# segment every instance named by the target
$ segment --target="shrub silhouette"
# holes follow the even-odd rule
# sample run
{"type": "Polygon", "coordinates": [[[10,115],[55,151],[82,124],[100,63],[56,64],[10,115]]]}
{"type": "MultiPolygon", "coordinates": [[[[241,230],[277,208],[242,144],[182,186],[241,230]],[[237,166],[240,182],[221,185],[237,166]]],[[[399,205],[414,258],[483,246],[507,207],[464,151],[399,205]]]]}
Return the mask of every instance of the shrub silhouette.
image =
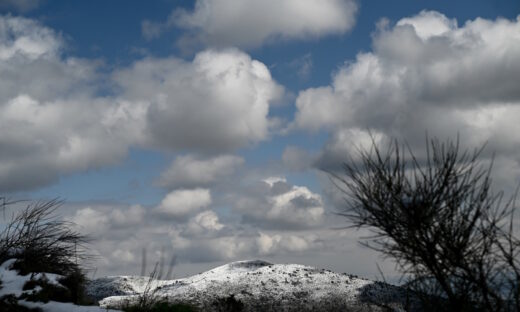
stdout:
{"type": "Polygon", "coordinates": [[[406,286],[422,297],[425,309],[453,311],[520,311],[520,242],[513,232],[514,197],[505,203],[501,192],[496,194],[491,191],[491,165],[485,166],[479,160],[483,147],[472,152],[466,151],[460,152],[459,140],[442,142],[436,139],[426,140],[426,158],[420,161],[412,152],[410,147],[394,141],[384,150],[372,140],[371,149],[359,151],[359,162],[350,161],[344,164],[344,175],[331,173],[335,183],[346,196],[346,205],[337,213],[348,218],[352,227],[371,229],[374,235],[362,241],[363,245],[373,249],[394,260],[407,282],[406,286]]]}
{"type": "Polygon", "coordinates": [[[60,220],[54,215],[57,208],[63,203],[57,199],[45,202],[38,202],[34,204],[30,204],[23,210],[11,219],[7,226],[0,234],[0,263],[12,258],[18,259],[13,267],[23,275],[35,272],[44,272],[65,275],[76,272],[79,267],[77,263],[87,257],[83,252],[84,245],[87,241],[87,237],[71,229],[72,223],[60,220]]]}
{"type": "Polygon", "coordinates": [[[240,300],[236,299],[234,295],[232,294],[224,298],[219,298],[214,301],[212,305],[212,307],[216,309],[218,311],[222,311],[237,312],[244,311],[244,304],[240,300]]]}
{"type": "MultiPolygon", "coordinates": [[[[55,214],[57,208],[61,206],[62,202],[57,200],[28,204],[25,209],[13,216],[4,229],[0,234],[0,264],[10,259],[16,259],[11,268],[18,270],[19,274],[24,275],[41,272],[58,274],[64,276],[58,280],[65,288],[52,285],[26,285],[26,287],[44,286],[40,292],[27,299],[42,301],[52,300],[85,304],[92,303],[84,294],[86,279],[82,269],[78,263],[89,258],[84,247],[88,241],[87,237],[71,229],[73,224],[59,219],[55,214]]],[[[4,213],[7,206],[14,203],[8,202],[3,205],[4,213]]]]}

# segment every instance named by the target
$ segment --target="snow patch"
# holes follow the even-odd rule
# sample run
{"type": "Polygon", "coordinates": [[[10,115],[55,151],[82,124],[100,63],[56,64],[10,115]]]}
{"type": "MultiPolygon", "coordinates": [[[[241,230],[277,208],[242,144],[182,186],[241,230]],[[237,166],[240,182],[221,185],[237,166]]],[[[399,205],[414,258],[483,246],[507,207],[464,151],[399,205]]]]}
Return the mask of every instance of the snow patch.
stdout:
{"type": "MultiPolygon", "coordinates": [[[[28,274],[24,276],[19,275],[17,271],[11,268],[17,259],[9,259],[0,265],[0,278],[1,284],[0,293],[0,297],[7,295],[13,295],[17,297],[23,294],[29,294],[40,291],[42,287],[38,286],[30,290],[23,290],[23,286],[29,281],[33,281],[44,280],[47,284],[51,284],[60,287],[65,287],[57,281],[63,276],[57,274],[47,273],[43,273],[28,274]]],[[[18,303],[29,308],[39,308],[46,312],[106,312],[111,311],[115,312],[118,310],[109,310],[96,306],[78,306],[71,303],[65,303],[49,301],[48,303],[38,302],[31,302],[23,300],[18,300],[18,303]]]]}

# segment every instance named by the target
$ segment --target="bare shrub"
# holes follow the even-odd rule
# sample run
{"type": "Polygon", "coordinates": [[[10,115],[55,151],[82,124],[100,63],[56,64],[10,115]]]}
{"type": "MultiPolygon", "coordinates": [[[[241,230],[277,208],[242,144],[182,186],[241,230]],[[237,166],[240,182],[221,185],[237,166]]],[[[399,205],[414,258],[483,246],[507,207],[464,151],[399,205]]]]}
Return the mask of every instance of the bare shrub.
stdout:
{"type": "Polygon", "coordinates": [[[359,151],[360,162],[351,161],[344,164],[344,175],[332,174],[334,182],[346,196],[346,204],[339,214],[348,218],[352,227],[370,229],[374,235],[362,241],[364,245],[380,252],[385,256],[395,260],[409,288],[423,295],[425,307],[433,310],[466,311],[520,311],[520,241],[513,231],[514,198],[504,202],[502,193],[492,193],[491,188],[491,165],[486,166],[479,160],[483,147],[472,152],[466,151],[460,152],[459,141],[440,142],[436,139],[427,140],[426,158],[422,161],[418,160],[407,145],[401,145],[396,141],[383,150],[372,141],[372,149],[359,151]]]}
{"type": "Polygon", "coordinates": [[[78,261],[88,258],[84,246],[88,241],[87,237],[73,230],[72,223],[61,220],[55,215],[56,209],[60,207],[63,202],[55,200],[30,204],[18,214],[12,217],[4,230],[0,234],[0,263],[12,258],[16,258],[15,268],[22,274],[26,274],[34,272],[43,272],[67,275],[76,272],[79,268],[78,261]]]}
{"type": "Polygon", "coordinates": [[[183,312],[189,312],[197,310],[188,304],[174,303],[168,302],[167,298],[161,297],[157,293],[160,289],[157,284],[162,277],[162,263],[156,263],[148,278],[145,288],[142,293],[137,296],[136,300],[131,300],[121,307],[124,312],[158,312],[167,311],[176,312],[174,311],[183,312]]]}
{"type": "MultiPolygon", "coordinates": [[[[17,214],[12,217],[0,234],[0,264],[10,259],[16,259],[11,268],[18,270],[19,274],[24,275],[31,273],[52,273],[62,275],[58,281],[66,288],[54,287],[47,285],[37,294],[31,299],[40,301],[51,300],[87,304],[93,303],[85,294],[86,277],[80,264],[90,258],[86,250],[85,246],[88,241],[87,237],[73,230],[73,224],[62,220],[56,215],[56,211],[63,203],[56,199],[48,201],[30,204],[17,214]]],[[[4,214],[7,207],[15,202],[3,202],[4,214]]]]}

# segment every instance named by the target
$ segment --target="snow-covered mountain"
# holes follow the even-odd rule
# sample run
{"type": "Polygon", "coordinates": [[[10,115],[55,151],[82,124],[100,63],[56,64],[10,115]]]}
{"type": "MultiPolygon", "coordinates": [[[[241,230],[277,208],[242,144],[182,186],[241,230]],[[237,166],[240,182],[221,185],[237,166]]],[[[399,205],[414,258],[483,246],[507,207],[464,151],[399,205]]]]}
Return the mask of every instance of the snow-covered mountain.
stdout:
{"type": "MultiPolygon", "coordinates": [[[[402,288],[349,275],[297,264],[273,264],[259,260],[231,262],[230,263],[184,279],[152,281],[150,285],[151,291],[158,298],[174,303],[187,303],[198,307],[205,311],[373,311],[404,310],[410,300],[402,288]]],[[[145,290],[149,281],[148,277],[125,276],[98,278],[89,284],[88,293],[99,300],[101,307],[119,308],[126,303],[136,301],[145,290]]]]}

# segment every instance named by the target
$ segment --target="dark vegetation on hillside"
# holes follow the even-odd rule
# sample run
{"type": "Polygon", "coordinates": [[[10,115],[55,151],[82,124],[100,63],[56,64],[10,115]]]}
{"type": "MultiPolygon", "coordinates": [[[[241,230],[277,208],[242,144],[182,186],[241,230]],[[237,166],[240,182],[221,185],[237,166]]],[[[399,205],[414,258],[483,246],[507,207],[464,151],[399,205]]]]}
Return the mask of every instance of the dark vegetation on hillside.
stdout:
{"type": "Polygon", "coordinates": [[[425,156],[421,158],[413,154],[409,146],[395,141],[385,149],[377,145],[373,138],[370,150],[361,150],[356,161],[352,160],[344,164],[345,176],[332,173],[333,179],[346,196],[346,206],[338,213],[347,218],[353,227],[371,229],[375,235],[361,242],[395,261],[406,282],[405,287],[421,297],[425,310],[438,311],[520,311],[520,240],[513,231],[515,197],[503,202],[502,193],[493,193],[491,189],[491,166],[479,161],[483,148],[472,151],[460,151],[459,141],[440,142],[436,139],[428,140],[425,156]]]}

